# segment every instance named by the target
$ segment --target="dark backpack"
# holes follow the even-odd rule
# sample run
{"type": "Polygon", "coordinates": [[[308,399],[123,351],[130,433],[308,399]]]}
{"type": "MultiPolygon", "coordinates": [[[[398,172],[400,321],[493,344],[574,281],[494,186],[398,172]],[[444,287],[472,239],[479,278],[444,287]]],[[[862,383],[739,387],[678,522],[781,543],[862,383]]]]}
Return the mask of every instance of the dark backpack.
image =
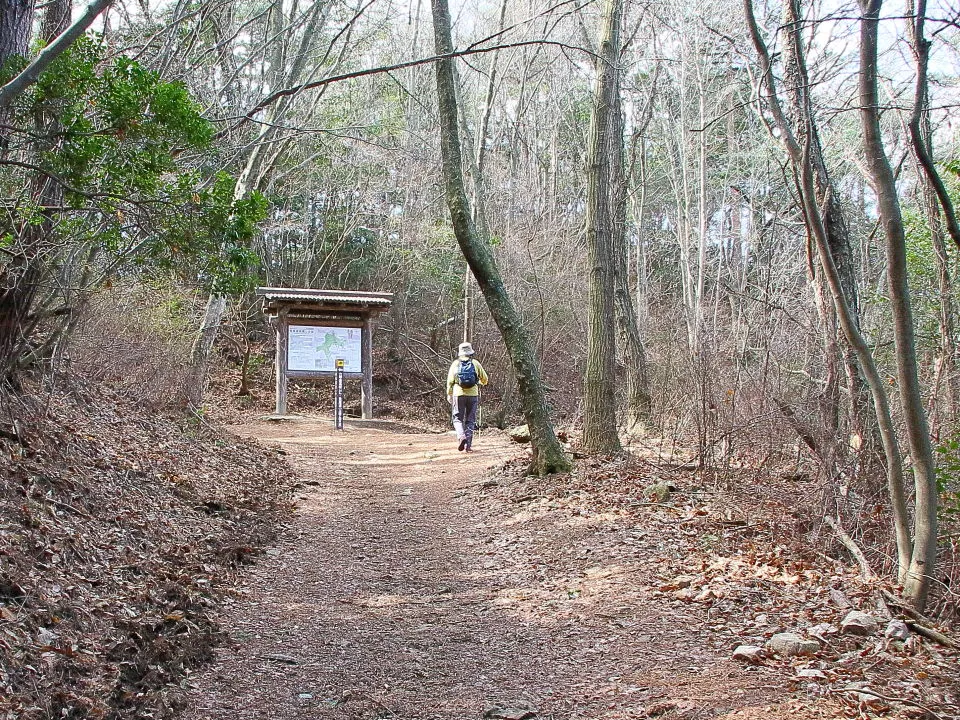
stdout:
{"type": "Polygon", "coordinates": [[[475,365],[472,360],[461,360],[459,370],[457,376],[457,384],[466,389],[476,386],[479,380],[475,365]]]}

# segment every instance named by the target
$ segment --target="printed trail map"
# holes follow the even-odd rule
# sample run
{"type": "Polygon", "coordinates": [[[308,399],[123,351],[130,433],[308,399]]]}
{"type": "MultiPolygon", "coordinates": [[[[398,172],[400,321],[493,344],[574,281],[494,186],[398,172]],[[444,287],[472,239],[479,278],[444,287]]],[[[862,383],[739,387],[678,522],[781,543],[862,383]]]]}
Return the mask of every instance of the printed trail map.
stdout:
{"type": "Polygon", "coordinates": [[[327,327],[290,325],[288,329],[288,371],[334,372],[336,359],[343,359],[345,373],[360,373],[362,369],[361,362],[361,328],[327,327]]]}

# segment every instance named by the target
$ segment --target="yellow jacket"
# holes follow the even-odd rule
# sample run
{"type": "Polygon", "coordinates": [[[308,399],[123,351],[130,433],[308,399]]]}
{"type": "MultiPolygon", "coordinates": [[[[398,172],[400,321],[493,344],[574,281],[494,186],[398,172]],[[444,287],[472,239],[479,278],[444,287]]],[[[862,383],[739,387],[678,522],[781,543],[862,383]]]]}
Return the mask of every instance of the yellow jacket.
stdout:
{"type": "Polygon", "coordinates": [[[462,395],[467,396],[479,396],[479,387],[488,384],[488,376],[480,363],[475,358],[460,357],[452,363],[448,373],[447,382],[447,395],[457,397],[462,395]],[[462,388],[457,382],[461,360],[466,360],[471,359],[476,369],[478,378],[478,384],[470,388],[462,388]]]}

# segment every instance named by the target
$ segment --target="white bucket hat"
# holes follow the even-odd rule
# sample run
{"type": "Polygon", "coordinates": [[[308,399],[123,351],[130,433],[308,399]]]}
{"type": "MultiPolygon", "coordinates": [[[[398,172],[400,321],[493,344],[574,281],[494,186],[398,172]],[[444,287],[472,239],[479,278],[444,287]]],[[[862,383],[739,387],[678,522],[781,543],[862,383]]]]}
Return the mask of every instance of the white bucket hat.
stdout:
{"type": "Polygon", "coordinates": [[[458,350],[458,355],[463,356],[471,356],[475,354],[472,344],[468,342],[464,342],[459,345],[458,350]]]}

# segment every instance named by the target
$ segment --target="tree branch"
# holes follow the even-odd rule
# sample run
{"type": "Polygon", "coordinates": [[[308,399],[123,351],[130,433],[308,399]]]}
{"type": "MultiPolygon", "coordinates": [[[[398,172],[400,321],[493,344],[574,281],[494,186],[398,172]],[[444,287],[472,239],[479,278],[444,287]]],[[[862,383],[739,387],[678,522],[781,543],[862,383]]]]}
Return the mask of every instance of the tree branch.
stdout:
{"type": "Polygon", "coordinates": [[[5,85],[0,88],[0,110],[9,107],[13,101],[31,85],[37,81],[41,73],[47,69],[51,63],[73,44],[89,27],[98,16],[113,4],[114,0],[94,0],[83,14],[69,27],[43,50],[39,54],[27,67],[5,85]]]}
{"type": "Polygon", "coordinates": [[[295,95],[303,92],[346,80],[394,71],[407,68],[430,64],[445,60],[508,49],[534,45],[546,45],[585,53],[596,56],[588,49],[556,41],[540,40],[521,41],[480,48],[473,47],[404,62],[397,64],[366,69],[336,75],[296,85],[276,91],[264,98],[253,108],[240,118],[238,123],[229,130],[233,130],[252,119],[255,114],[283,98],[295,95]]]}

